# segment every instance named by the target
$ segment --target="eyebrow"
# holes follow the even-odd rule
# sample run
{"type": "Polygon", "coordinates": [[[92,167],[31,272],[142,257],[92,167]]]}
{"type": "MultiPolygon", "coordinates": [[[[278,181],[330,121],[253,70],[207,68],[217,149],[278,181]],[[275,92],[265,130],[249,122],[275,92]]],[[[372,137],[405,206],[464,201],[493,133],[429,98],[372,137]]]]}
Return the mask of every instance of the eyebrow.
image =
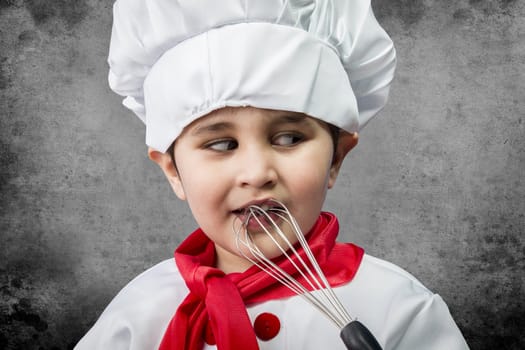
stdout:
{"type": "Polygon", "coordinates": [[[286,123],[297,124],[307,122],[307,116],[302,114],[285,114],[287,115],[277,116],[277,120],[273,123],[278,124],[288,124],[286,123]]]}
{"type": "Polygon", "coordinates": [[[191,135],[196,136],[203,135],[201,134],[211,133],[219,131],[230,130],[234,128],[233,124],[228,122],[215,122],[217,123],[206,124],[198,127],[193,130],[192,129],[191,135]]]}

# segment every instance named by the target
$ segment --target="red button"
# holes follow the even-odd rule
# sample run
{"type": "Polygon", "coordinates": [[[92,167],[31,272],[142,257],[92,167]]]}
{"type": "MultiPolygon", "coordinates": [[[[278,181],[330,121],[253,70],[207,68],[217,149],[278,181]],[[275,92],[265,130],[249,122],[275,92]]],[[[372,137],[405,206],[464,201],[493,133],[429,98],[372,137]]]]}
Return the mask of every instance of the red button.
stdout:
{"type": "Polygon", "coordinates": [[[277,316],[273,314],[269,313],[261,313],[255,320],[254,325],[254,329],[256,334],[258,338],[265,341],[269,340],[273,338],[279,333],[280,327],[280,322],[277,316]]]}

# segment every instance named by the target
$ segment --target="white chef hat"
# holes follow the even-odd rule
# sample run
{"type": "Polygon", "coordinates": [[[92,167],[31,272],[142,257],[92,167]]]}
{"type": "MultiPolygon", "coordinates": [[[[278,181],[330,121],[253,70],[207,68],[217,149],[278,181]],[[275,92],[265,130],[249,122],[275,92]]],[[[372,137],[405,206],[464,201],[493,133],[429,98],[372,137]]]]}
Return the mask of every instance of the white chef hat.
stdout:
{"type": "Polygon", "coordinates": [[[116,93],[125,96],[124,105],[133,111],[146,125],[146,144],[163,153],[188,124],[214,110],[227,106],[245,106],[301,112],[335,125],[350,132],[357,131],[385,105],[395,68],[395,51],[391,40],[375,19],[369,0],[117,0],[114,5],[114,18],[109,56],[109,85],[116,93]]]}

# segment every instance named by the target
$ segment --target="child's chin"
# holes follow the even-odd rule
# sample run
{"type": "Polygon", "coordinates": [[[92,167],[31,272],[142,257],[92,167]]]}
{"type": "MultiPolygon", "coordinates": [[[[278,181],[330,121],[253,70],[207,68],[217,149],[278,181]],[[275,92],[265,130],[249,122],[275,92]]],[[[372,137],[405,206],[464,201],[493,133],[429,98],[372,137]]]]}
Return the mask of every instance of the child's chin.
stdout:
{"type": "MultiPolygon", "coordinates": [[[[273,241],[270,237],[264,237],[264,240],[260,240],[257,244],[258,248],[263,254],[267,259],[274,259],[282,256],[285,252],[290,255],[288,242],[285,242],[284,239],[278,237],[274,237],[277,243],[273,241]]],[[[291,246],[297,242],[294,236],[292,240],[289,238],[291,246]]]]}

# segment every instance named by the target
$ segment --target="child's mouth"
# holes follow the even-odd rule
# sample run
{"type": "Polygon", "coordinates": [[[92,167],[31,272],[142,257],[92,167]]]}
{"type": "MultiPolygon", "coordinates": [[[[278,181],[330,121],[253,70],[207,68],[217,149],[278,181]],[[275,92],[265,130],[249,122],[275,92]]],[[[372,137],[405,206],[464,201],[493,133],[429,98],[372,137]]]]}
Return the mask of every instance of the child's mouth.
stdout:
{"type": "Polygon", "coordinates": [[[251,204],[245,207],[232,211],[239,219],[247,230],[252,233],[265,231],[279,225],[282,219],[279,213],[282,209],[282,207],[277,201],[270,201],[259,204],[251,204]]]}

